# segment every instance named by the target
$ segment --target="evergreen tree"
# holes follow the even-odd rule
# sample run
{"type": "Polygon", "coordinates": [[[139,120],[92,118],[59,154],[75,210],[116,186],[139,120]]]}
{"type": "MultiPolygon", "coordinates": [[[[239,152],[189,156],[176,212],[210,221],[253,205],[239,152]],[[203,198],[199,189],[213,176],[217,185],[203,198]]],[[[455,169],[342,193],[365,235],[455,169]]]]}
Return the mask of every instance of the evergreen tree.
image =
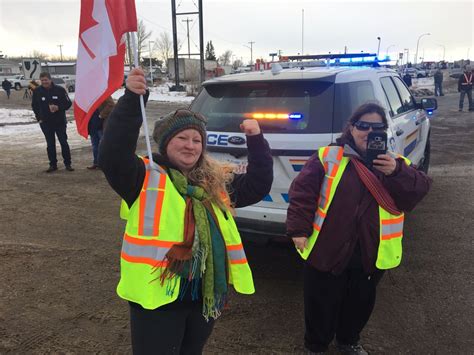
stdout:
{"type": "Polygon", "coordinates": [[[206,48],[205,59],[208,60],[217,60],[215,53],[215,51],[214,47],[212,43],[212,41],[208,41],[207,46],[206,44],[206,48]]]}

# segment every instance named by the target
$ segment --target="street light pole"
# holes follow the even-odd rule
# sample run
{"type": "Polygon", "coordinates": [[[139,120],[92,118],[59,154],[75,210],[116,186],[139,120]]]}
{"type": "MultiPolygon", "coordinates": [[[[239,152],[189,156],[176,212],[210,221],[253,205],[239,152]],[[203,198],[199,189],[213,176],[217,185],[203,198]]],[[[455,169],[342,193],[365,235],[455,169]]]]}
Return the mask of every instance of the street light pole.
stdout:
{"type": "Polygon", "coordinates": [[[443,49],[443,61],[445,61],[445,53],[446,47],[444,45],[440,44],[438,45],[441,46],[443,49]]]}
{"type": "Polygon", "coordinates": [[[154,41],[149,41],[149,57],[150,73],[151,85],[152,87],[154,82],[153,79],[153,75],[152,58],[151,43],[154,43],[154,41]]]}
{"type": "Polygon", "coordinates": [[[377,57],[378,58],[379,58],[379,54],[381,41],[381,37],[377,37],[378,42],[377,57]]]}
{"type": "Polygon", "coordinates": [[[431,35],[431,33],[425,33],[423,34],[422,34],[418,37],[416,51],[414,64],[416,68],[417,61],[418,59],[418,55],[419,43],[420,39],[424,36],[431,35]]]}
{"type": "Polygon", "coordinates": [[[397,46],[393,44],[389,46],[388,46],[386,50],[386,57],[388,57],[389,49],[392,47],[397,46]]]}

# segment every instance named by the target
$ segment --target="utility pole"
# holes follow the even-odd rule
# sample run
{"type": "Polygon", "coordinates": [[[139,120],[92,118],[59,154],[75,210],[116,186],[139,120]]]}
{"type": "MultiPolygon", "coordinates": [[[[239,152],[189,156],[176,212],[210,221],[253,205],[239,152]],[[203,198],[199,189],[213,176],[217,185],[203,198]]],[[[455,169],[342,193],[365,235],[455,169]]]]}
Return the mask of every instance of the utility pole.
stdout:
{"type": "Polygon", "coordinates": [[[250,64],[253,65],[253,44],[255,44],[255,42],[253,41],[249,41],[251,42],[247,42],[251,45],[250,46],[244,45],[246,47],[250,49],[251,53],[251,57],[250,64]]]}
{"type": "Polygon", "coordinates": [[[302,9],[302,49],[301,54],[304,55],[304,9],[302,9]]]}
{"type": "Polygon", "coordinates": [[[154,86],[153,75],[152,57],[151,44],[152,43],[154,43],[154,41],[149,41],[149,58],[150,72],[151,86],[154,86]]]}
{"type": "Polygon", "coordinates": [[[202,0],[198,0],[198,6],[194,0],[193,0],[193,4],[198,8],[198,11],[184,12],[176,13],[176,0],[171,0],[172,10],[172,17],[173,39],[174,55],[175,77],[175,87],[178,88],[180,87],[179,82],[179,69],[177,33],[177,16],[188,15],[199,15],[199,53],[190,53],[189,22],[193,21],[188,19],[185,21],[188,22],[188,57],[195,56],[199,55],[200,59],[200,79],[202,83],[205,79],[204,55],[203,20],[203,7],[202,0]]]}
{"type": "Polygon", "coordinates": [[[182,22],[186,22],[187,24],[187,33],[188,49],[188,58],[191,58],[190,51],[190,45],[189,28],[189,22],[191,22],[194,20],[190,20],[188,17],[186,20],[182,20],[182,22]]]}
{"type": "Polygon", "coordinates": [[[63,61],[62,49],[63,45],[64,44],[58,44],[60,45],[56,45],[60,48],[60,60],[63,61]]]}

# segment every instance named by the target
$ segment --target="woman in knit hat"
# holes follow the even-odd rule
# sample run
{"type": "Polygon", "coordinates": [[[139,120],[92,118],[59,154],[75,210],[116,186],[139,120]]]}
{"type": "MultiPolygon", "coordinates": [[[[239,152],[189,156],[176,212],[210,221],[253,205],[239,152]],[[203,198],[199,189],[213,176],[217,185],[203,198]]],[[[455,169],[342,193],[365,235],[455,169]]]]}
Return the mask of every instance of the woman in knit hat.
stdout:
{"type": "Polygon", "coordinates": [[[125,94],[119,100],[109,119],[100,148],[99,163],[110,185],[123,199],[121,217],[127,220],[121,255],[121,278],[117,290],[118,295],[129,302],[133,354],[200,354],[212,331],[215,319],[219,317],[227,303],[230,284],[238,293],[249,294],[254,292],[252,276],[233,217],[233,209],[257,203],[270,191],[273,178],[273,165],[269,147],[260,130],[258,121],[245,119],[240,126],[246,137],[248,152],[248,165],[246,174],[235,174],[233,165],[216,161],[206,154],[206,119],[201,115],[185,109],[172,112],[156,122],[153,137],[158,146],[158,154],[153,154],[153,161],[134,155],[141,123],[139,95],[147,96],[145,76],[141,69],[133,69],[128,77],[125,94]]]}

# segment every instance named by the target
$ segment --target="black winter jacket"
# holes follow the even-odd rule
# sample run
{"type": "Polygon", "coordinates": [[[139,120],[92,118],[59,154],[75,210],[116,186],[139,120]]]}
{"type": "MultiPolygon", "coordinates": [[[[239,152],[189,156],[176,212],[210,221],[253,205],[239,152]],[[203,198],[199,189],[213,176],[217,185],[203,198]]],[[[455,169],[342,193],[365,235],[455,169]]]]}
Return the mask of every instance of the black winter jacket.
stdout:
{"type": "MultiPolygon", "coordinates": [[[[130,207],[138,197],[144,181],[145,173],[145,166],[142,160],[135,153],[140,127],[142,123],[139,101],[139,96],[127,90],[119,100],[109,118],[99,150],[99,164],[112,188],[125,200],[130,207]]],[[[263,197],[269,193],[273,180],[273,163],[268,142],[263,138],[263,134],[247,137],[248,153],[248,165],[246,174],[236,174],[229,188],[230,197],[236,208],[243,207],[260,202],[263,197]]],[[[172,164],[163,157],[153,154],[154,161],[171,168],[172,164]]]]}
{"type": "Polygon", "coordinates": [[[11,82],[5,79],[6,80],[2,81],[2,88],[6,91],[11,89],[12,87],[12,86],[11,82]]]}
{"type": "Polygon", "coordinates": [[[458,81],[458,92],[463,91],[468,91],[472,90],[473,86],[474,79],[474,75],[472,72],[470,73],[463,72],[458,81]]]}
{"type": "Polygon", "coordinates": [[[32,108],[35,114],[36,120],[49,124],[66,124],[66,116],[65,111],[71,107],[72,103],[65,89],[52,83],[51,86],[47,89],[42,86],[38,86],[33,92],[32,103],[32,108]],[[58,105],[59,110],[54,113],[50,112],[49,105],[58,105]]]}

